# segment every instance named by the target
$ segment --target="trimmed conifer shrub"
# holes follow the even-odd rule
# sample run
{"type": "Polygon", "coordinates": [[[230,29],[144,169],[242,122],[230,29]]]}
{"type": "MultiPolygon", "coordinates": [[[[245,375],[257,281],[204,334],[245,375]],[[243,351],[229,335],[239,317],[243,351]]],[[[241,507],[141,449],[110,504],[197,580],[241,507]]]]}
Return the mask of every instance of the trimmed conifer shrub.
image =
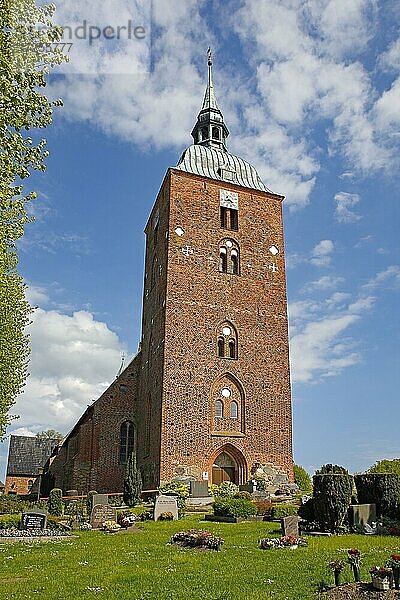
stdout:
{"type": "Polygon", "coordinates": [[[64,507],[62,499],[62,490],[58,488],[55,488],[50,491],[48,505],[49,514],[55,516],[62,516],[64,511],[64,507]]]}
{"type": "Polygon", "coordinates": [[[400,476],[393,473],[368,473],[356,475],[354,478],[357,491],[358,499],[359,504],[376,504],[377,516],[384,516],[392,518],[399,518],[400,514],[400,476]]]}
{"type": "Polygon", "coordinates": [[[126,505],[130,507],[133,507],[141,501],[142,485],[142,479],[140,470],[137,466],[136,453],[132,452],[127,462],[125,476],[123,498],[126,505]]]}
{"type": "Polygon", "coordinates": [[[90,518],[93,507],[93,496],[97,494],[97,491],[93,490],[92,490],[88,492],[86,500],[86,508],[87,516],[90,518]]]}
{"type": "Polygon", "coordinates": [[[324,531],[337,532],[343,524],[345,518],[351,501],[353,486],[353,479],[351,475],[344,473],[331,473],[317,474],[313,476],[313,486],[314,490],[313,505],[316,519],[324,531]]]}

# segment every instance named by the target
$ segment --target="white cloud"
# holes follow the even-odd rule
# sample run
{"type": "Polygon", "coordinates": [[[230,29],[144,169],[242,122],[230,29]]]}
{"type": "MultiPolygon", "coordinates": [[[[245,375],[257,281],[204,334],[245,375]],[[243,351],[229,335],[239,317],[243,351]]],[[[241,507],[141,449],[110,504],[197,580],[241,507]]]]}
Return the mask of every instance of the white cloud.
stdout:
{"type": "Polygon", "coordinates": [[[29,329],[31,340],[31,358],[29,366],[30,376],[27,381],[24,393],[19,397],[12,411],[21,416],[14,424],[35,432],[49,428],[55,429],[65,433],[93,400],[97,399],[115,377],[120,365],[122,346],[116,334],[111,331],[105,323],[95,320],[92,314],[86,311],[77,311],[70,316],[53,310],[49,311],[37,309],[33,316],[33,322],[29,329]]]}
{"type": "Polygon", "coordinates": [[[351,346],[343,344],[339,350],[336,346],[337,337],[358,320],[358,315],[344,315],[337,317],[330,317],[307,324],[301,332],[291,338],[290,345],[290,354],[293,380],[299,382],[310,382],[316,377],[325,377],[337,374],[346,367],[359,362],[359,355],[351,350],[351,346]]]}
{"type": "Polygon", "coordinates": [[[334,250],[334,243],[330,240],[322,240],[313,248],[312,255],[310,261],[313,265],[320,267],[329,265],[331,261],[331,255],[334,250]]]}
{"type": "Polygon", "coordinates": [[[359,203],[360,199],[359,194],[353,194],[345,192],[339,192],[333,197],[336,203],[335,212],[335,217],[338,222],[341,223],[347,224],[355,222],[362,218],[355,212],[354,212],[353,208],[359,203]]]}
{"type": "Polygon", "coordinates": [[[392,42],[387,51],[382,54],[379,59],[379,66],[383,69],[400,71],[400,37],[398,39],[392,42]]]}
{"type": "Polygon", "coordinates": [[[25,293],[27,301],[33,306],[40,305],[45,305],[48,303],[49,299],[47,292],[43,287],[33,285],[28,283],[25,293]]]}
{"type": "MultiPolygon", "coordinates": [[[[365,284],[361,286],[356,294],[345,292],[335,292],[325,299],[317,300],[309,298],[290,303],[288,307],[289,316],[291,371],[293,382],[308,383],[316,383],[329,376],[337,375],[344,369],[361,361],[362,358],[358,349],[358,341],[348,334],[348,330],[368,314],[376,306],[378,299],[378,291],[390,288],[398,288],[400,284],[400,266],[392,265],[378,273],[365,284]]],[[[334,283],[335,278],[323,277],[321,279],[305,286],[304,290],[310,293],[327,289],[334,283]]]]}
{"type": "Polygon", "coordinates": [[[392,265],[381,271],[372,278],[365,284],[361,287],[364,293],[368,293],[375,290],[380,287],[386,287],[394,286],[396,287],[400,286],[400,267],[397,265],[392,265]]]}
{"type": "Polygon", "coordinates": [[[312,281],[308,283],[304,286],[302,290],[303,292],[318,291],[324,291],[334,289],[344,282],[344,278],[339,276],[326,275],[321,277],[317,280],[312,281]]]}

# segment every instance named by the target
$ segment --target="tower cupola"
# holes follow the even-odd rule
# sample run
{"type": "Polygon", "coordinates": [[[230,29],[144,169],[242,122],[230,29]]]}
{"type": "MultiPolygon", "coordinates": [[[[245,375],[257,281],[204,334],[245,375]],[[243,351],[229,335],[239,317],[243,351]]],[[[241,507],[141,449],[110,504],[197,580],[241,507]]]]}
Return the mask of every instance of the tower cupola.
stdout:
{"type": "Polygon", "coordinates": [[[212,56],[211,49],[208,47],[208,81],[205,93],[202,107],[198,115],[196,123],[191,133],[195,144],[227,151],[226,146],[226,139],[229,135],[229,131],[224,122],[223,114],[219,108],[217,102],[215,95],[212,76],[212,56]]]}

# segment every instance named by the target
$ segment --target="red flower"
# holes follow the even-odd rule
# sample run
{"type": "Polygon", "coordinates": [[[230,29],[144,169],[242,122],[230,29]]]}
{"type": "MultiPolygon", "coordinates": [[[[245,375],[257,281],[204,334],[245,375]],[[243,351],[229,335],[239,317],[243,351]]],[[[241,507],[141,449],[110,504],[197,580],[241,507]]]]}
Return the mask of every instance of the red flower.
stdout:
{"type": "Polygon", "coordinates": [[[400,563],[400,555],[393,555],[392,554],[391,559],[395,561],[399,561],[400,563]]]}
{"type": "Polygon", "coordinates": [[[348,550],[348,554],[352,556],[360,556],[360,554],[361,554],[359,550],[353,548],[348,550]]]}

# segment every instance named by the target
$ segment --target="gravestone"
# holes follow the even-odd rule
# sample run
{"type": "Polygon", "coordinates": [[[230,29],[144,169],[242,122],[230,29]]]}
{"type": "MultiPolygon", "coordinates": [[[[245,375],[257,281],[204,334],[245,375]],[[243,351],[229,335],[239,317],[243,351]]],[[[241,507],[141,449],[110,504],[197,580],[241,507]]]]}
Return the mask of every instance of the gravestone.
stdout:
{"type": "Polygon", "coordinates": [[[108,505],[108,495],[106,494],[93,494],[92,499],[92,504],[93,506],[98,505],[108,505]]]}
{"type": "Polygon", "coordinates": [[[106,521],[117,521],[117,513],[116,508],[107,504],[97,504],[93,506],[91,517],[91,521],[92,529],[101,528],[103,523],[106,521]]]}
{"type": "Polygon", "coordinates": [[[28,529],[45,529],[47,524],[47,511],[40,509],[32,509],[32,510],[23,511],[21,521],[21,529],[27,530],[28,529]]]}
{"type": "Polygon", "coordinates": [[[256,484],[252,481],[254,480],[251,480],[245,484],[239,485],[239,491],[245,491],[250,493],[253,494],[253,492],[257,491],[256,488],[256,484]]]}
{"type": "Polygon", "coordinates": [[[161,494],[156,498],[154,512],[154,519],[155,521],[159,520],[161,514],[169,512],[173,514],[173,520],[178,520],[178,511],[177,496],[169,496],[161,494]]]}
{"type": "Polygon", "coordinates": [[[291,535],[295,537],[299,537],[299,517],[296,515],[292,516],[288,516],[281,519],[281,525],[284,537],[291,535]]]}
{"type": "Polygon", "coordinates": [[[209,496],[208,489],[208,482],[206,481],[191,481],[190,484],[190,497],[198,498],[205,497],[209,496]]]}
{"type": "Polygon", "coordinates": [[[376,504],[361,504],[359,505],[350,505],[349,510],[349,521],[351,526],[355,527],[359,526],[364,527],[366,524],[370,525],[374,522],[376,522],[376,504]]]}

